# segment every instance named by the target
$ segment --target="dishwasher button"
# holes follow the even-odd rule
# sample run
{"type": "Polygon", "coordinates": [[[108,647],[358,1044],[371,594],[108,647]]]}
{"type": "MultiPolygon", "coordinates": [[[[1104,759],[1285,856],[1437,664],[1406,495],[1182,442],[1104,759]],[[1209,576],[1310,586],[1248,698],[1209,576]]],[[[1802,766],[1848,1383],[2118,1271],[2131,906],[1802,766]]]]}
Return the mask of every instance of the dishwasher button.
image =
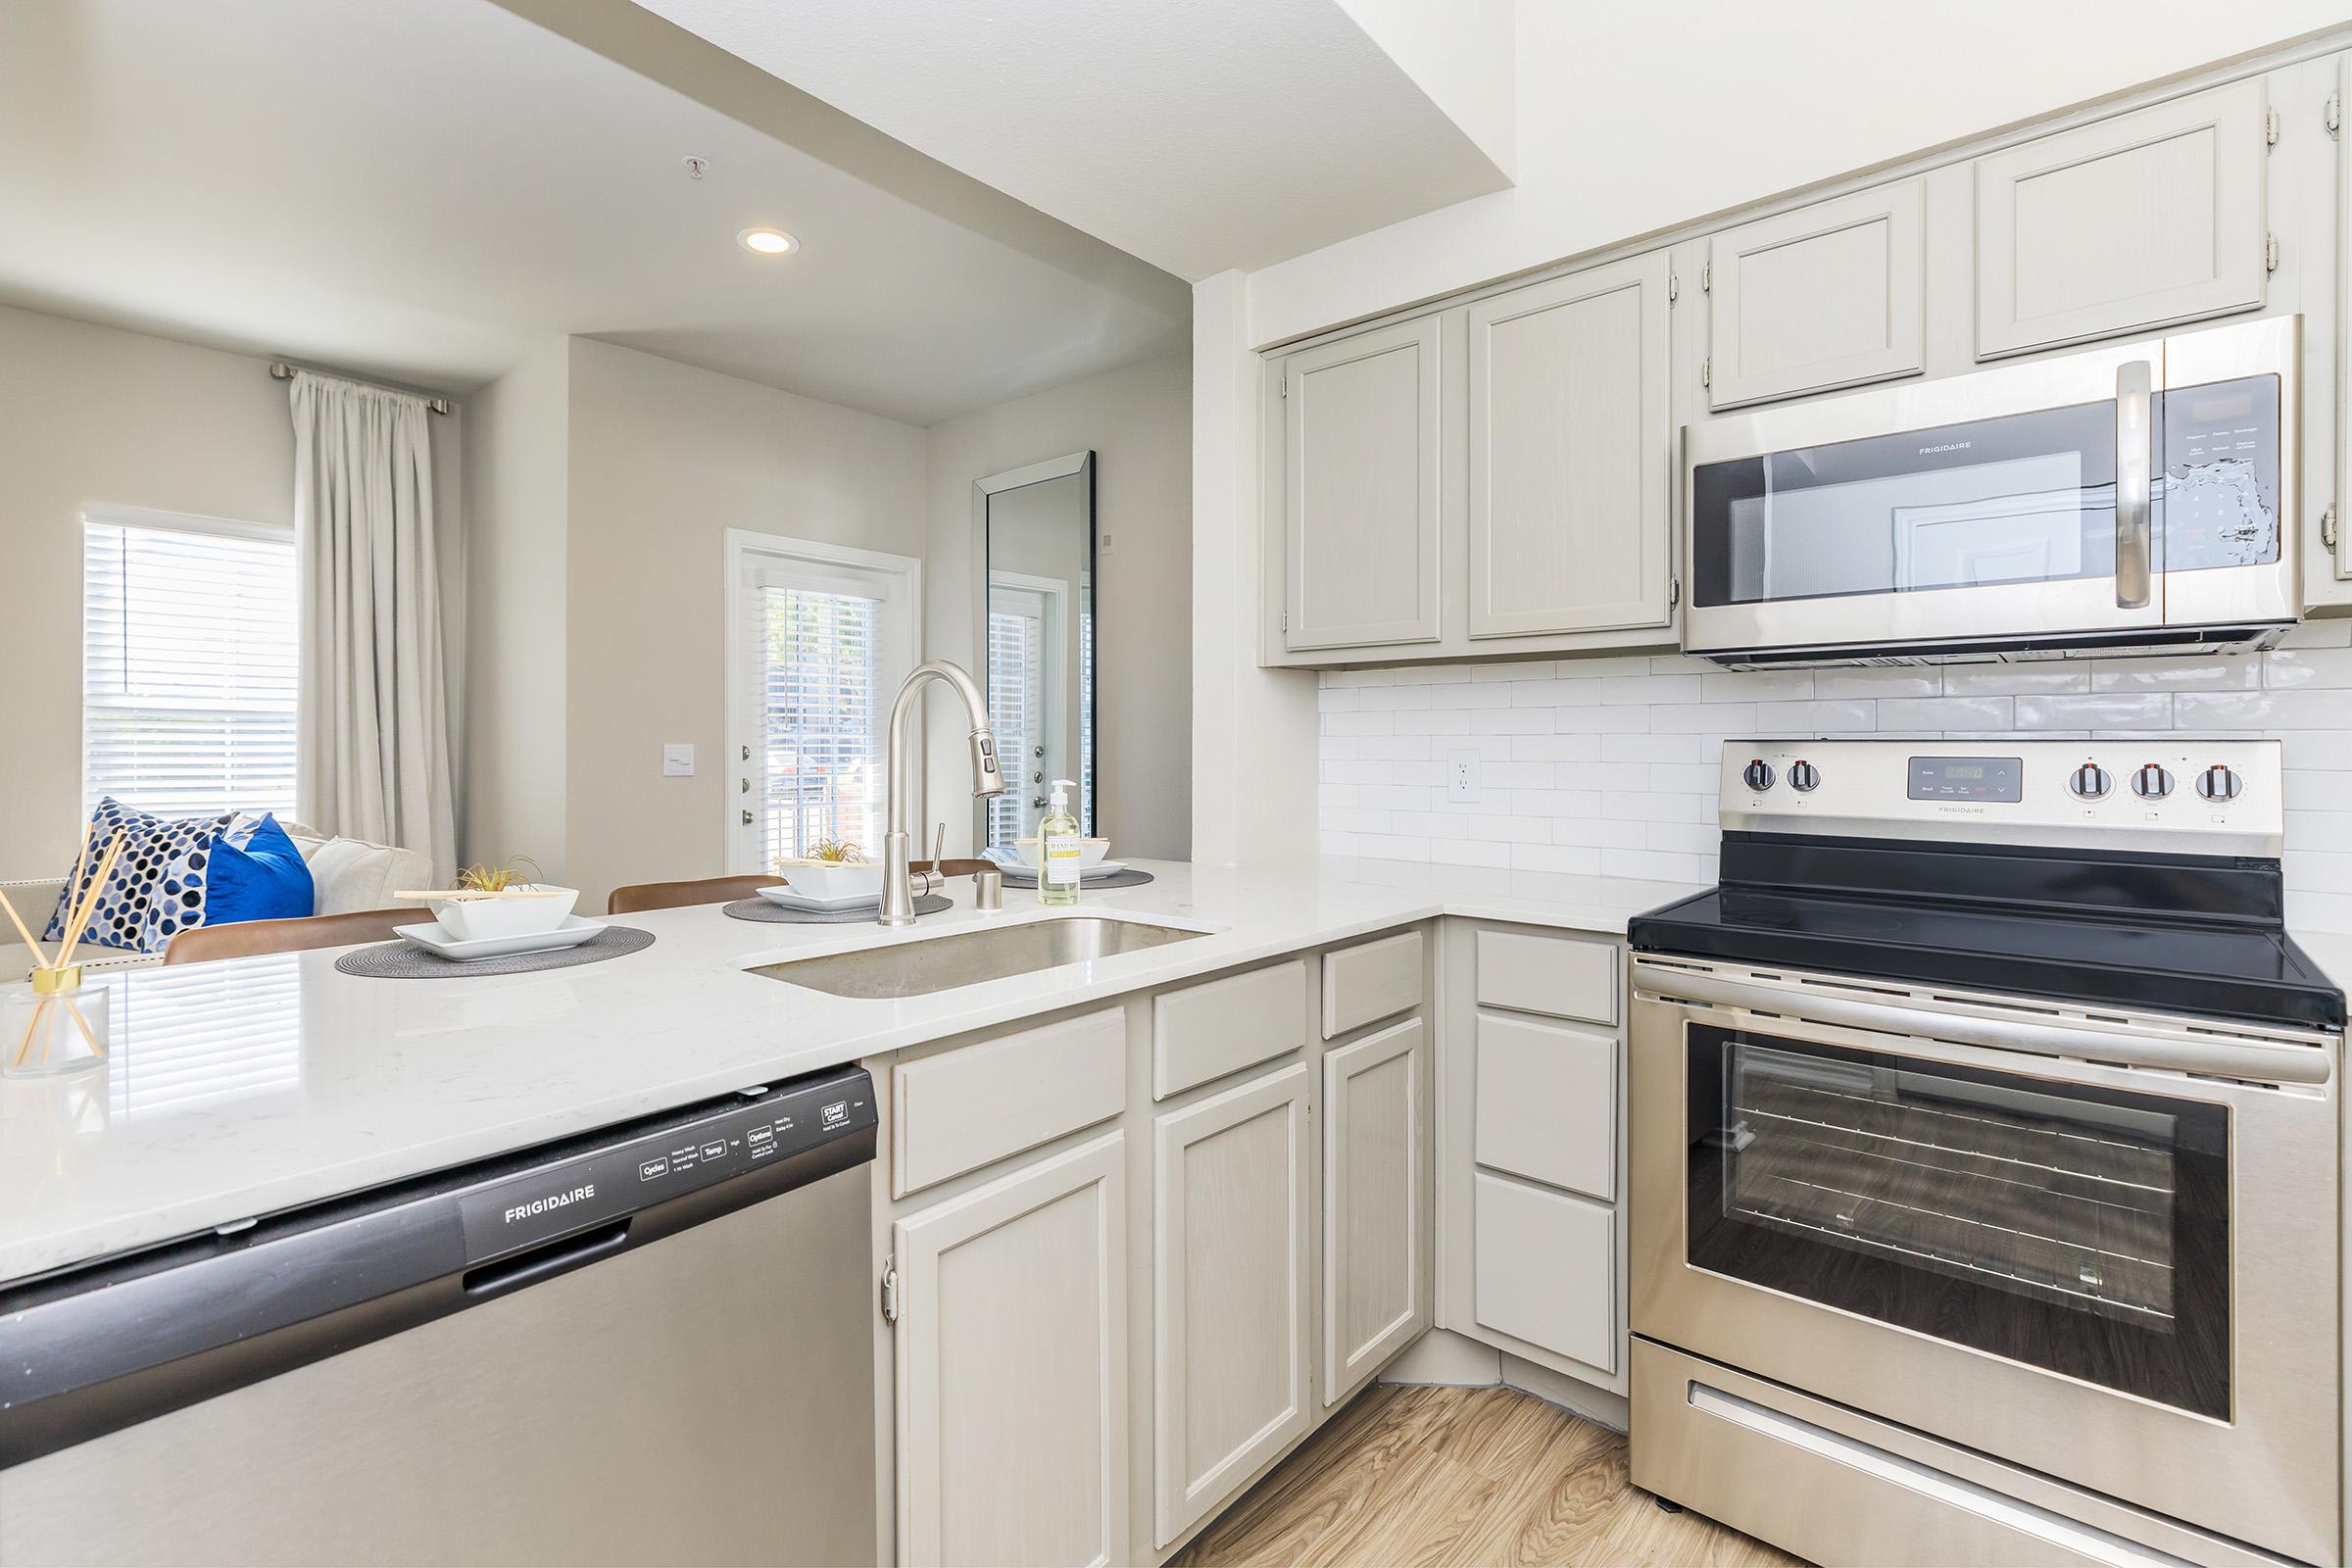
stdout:
{"type": "Polygon", "coordinates": [[[720,1158],[725,1155],[727,1147],[724,1141],[718,1141],[704,1144],[701,1148],[701,1157],[707,1161],[720,1158]]]}
{"type": "Polygon", "coordinates": [[[666,1158],[658,1157],[640,1162],[640,1181],[652,1180],[666,1174],[670,1168],[666,1158]]]}
{"type": "Polygon", "coordinates": [[[775,1132],[769,1125],[755,1125],[747,1130],[750,1143],[756,1147],[772,1141],[775,1132]]]}
{"type": "Polygon", "coordinates": [[[825,1128],[839,1127],[847,1124],[850,1116],[850,1102],[844,1101],[823,1105],[820,1110],[820,1125],[825,1128]]]}

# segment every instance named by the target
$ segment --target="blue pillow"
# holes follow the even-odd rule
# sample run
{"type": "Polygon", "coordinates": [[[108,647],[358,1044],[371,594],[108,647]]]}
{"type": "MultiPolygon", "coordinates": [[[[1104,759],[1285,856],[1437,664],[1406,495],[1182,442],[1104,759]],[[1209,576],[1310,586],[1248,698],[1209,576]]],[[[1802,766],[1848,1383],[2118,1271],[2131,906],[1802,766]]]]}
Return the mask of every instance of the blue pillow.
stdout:
{"type": "Polygon", "coordinates": [[[93,812],[78,876],[70,882],[44,935],[62,939],[68,914],[82,896],[106,849],[120,830],[124,845],[80,940],[105,947],[156,953],[178,931],[204,923],[209,865],[217,843],[235,821],[235,813],[168,821],[109,798],[103,798],[93,812]]]}
{"type": "Polygon", "coordinates": [[[201,922],[207,926],[253,920],[311,916],[314,910],[315,885],[301,853],[271,814],[265,814],[256,822],[246,819],[220,838],[215,846],[201,922]]]}

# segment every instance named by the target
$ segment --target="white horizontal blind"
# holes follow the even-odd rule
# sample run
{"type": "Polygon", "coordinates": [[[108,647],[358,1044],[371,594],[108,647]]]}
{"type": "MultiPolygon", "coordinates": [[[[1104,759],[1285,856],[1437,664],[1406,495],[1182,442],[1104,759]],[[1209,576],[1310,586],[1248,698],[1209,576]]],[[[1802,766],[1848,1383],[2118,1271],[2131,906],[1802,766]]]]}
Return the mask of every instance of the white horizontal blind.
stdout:
{"type": "Polygon", "coordinates": [[[870,858],[880,857],[885,759],[877,695],[881,600],[858,595],[768,584],[756,588],[761,725],[765,756],[763,847],[767,863],[806,857],[814,845],[831,839],[856,845],[870,858]]]}
{"type": "Polygon", "coordinates": [[[172,817],[238,809],[294,815],[298,632],[295,550],[291,532],[188,519],[143,518],[134,522],[92,513],[84,523],[84,796],[90,806],[107,794],[138,808],[172,817]]]}
{"type": "Polygon", "coordinates": [[[1043,615],[1003,608],[1007,605],[1036,599],[994,587],[988,620],[988,687],[991,728],[996,740],[1001,766],[1006,767],[1006,789],[989,802],[990,843],[1009,849],[1022,834],[1028,809],[1026,784],[1033,769],[1033,751],[1042,741],[1043,615]]]}

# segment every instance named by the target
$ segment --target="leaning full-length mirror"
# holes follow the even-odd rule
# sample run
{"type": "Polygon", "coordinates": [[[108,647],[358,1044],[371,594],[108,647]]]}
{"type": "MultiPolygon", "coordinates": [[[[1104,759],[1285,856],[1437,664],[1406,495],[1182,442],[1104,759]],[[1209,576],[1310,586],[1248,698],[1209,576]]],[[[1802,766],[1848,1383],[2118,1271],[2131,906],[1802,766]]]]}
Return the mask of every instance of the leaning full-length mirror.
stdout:
{"type": "Polygon", "coordinates": [[[1095,726],[1096,619],[1093,607],[1095,466],[1091,450],[976,480],[974,491],[976,626],[982,631],[974,664],[986,695],[1007,787],[1004,794],[979,806],[975,836],[982,845],[1012,850],[1017,839],[1035,836],[1056,779],[1077,785],[1071,804],[1085,835],[1097,836],[1095,726]]]}

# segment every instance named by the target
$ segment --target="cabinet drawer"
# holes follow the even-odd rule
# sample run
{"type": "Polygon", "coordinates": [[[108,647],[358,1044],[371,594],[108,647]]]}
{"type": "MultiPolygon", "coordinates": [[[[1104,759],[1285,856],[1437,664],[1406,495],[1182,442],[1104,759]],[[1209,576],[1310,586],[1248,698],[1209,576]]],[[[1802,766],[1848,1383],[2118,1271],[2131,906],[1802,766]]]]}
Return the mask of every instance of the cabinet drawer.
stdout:
{"type": "Polygon", "coordinates": [[[1475,1176],[1475,1318],[1482,1326],[1613,1374],[1619,1361],[1614,1314],[1614,1210],[1586,1200],[1483,1172],[1475,1176]]]}
{"type": "Polygon", "coordinates": [[[1305,961],[1298,959],[1162,994],[1153,1003],[1153,1098],[1157,1100],[1303,1047],[1307,1040],[1305,961]]]}
{"type": "Polygon", "coordinates": [[[1480,930],[1476,939],[1476,999],[1482,1004],[1612,1024],[1618,1020],[1617,948],[1611,943],[1508,931],[1480,930]]]}
{"type": "Polygon", "coordinates": [[[1113,1007],[900,1064],[894,1068],[893,1192],[900,1197],[1119,1114],[1125,1103],[1125,1028],[1123,1008],[1113,1007]]]}
{"type": "Polygon", "coordinates": [[[1481,1013],[1476,1018],[1476,1116],[1474,1156],[1478,1164],[1607,1200],[1614,1198],[1616,1166],[1616,1039],[1533,1019],[1481,1013]]]}
{"type": "Polygon", "coordinates": [[[1327,954],[1323,960],[1322,1035],[1327,1040],[1416,1006],[1422,999],[1424,938],[1417,930],[1327,954]]]}

